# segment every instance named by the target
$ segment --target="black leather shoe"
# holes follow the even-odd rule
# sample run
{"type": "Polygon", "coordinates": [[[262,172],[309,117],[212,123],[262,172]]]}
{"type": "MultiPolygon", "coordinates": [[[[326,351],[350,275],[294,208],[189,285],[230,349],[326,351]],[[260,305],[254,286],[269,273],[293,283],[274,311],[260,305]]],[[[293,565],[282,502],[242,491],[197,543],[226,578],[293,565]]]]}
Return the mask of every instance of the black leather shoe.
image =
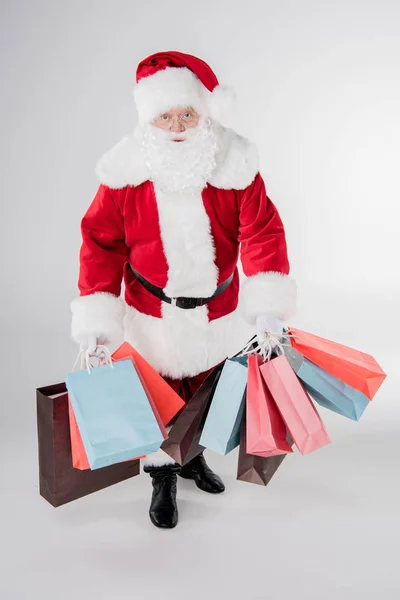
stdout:
{"type": "Polygon", "coordinates": [[[144,466],[144,471],[150,474],[152,479],[153,489],[152,498],[149,512],[150,520],[156,527],[163,528],[174,528],[178,522],[178,512],[176,500],[177,486],[177,474],[182,469],[178,464],[159,467],[144,466]]]}
{"type": "Polygon", "coordinates": [[[198,488],[206,492],[216,494],[221,493],[226,489],[220,477],[213,472],[207,464],[202,453],[193,459],[181,468],[180,476],[186,479],[192,479],[198,488]]]}

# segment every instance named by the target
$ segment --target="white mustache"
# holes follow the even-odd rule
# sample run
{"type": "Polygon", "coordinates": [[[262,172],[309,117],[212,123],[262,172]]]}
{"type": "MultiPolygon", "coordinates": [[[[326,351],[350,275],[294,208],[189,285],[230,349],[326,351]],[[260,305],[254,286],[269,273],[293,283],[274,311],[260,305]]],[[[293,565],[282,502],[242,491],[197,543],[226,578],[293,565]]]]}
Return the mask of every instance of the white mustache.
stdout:
{"type": "Polygon", "coordinates": [[[173,141],[177,139],[182,140],[186,140],[195,138],[198,136],[198,132],[195,127],[191,130],[187,130],[183,132],[172,132],[159,129],[155,131],[153,130],[150,135],[153,139],[163,139],[167,141],[173,141]]]}
{"type": "Polygon", "coordinates": [[[140,141],[145,158],[150,170],[151,177],[159,188],[171,192],[180,192],[190,189],[202,189],[215,166],[215,155],[217,148],[217,140],[216,133],[211,122],[180,132],[174,132],[157,128],[150,124],[139,128],[136,133],[140,141]],[[174,139],[186,140],[186,144],[172,143],[174,139]]]}

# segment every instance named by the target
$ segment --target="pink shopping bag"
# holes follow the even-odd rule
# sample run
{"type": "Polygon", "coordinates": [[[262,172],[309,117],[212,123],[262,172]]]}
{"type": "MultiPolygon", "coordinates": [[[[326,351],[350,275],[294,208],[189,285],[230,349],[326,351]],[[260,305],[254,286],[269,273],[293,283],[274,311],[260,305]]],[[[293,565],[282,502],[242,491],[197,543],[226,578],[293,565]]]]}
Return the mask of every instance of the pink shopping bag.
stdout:
{"type": "Polygon", "coordinates": [[[247,453],[265,457],[278,455],[293,452],[287,440],[286,426],[278,410],[271,394],[264,381],[259,368],[264,364],[263,358],[259,355],[251,354],[248,357],[248,372],[246,402],[246,449],[247,453]]]}
{"type": "Polygon", "coordinates": [[[330,439],[323,423],[317,411],[293,370],[285,356],[282,355],[265,363],[260,367],[260,371],[293,440],[301,454],[307,454],[329,443],[330,439]]]}

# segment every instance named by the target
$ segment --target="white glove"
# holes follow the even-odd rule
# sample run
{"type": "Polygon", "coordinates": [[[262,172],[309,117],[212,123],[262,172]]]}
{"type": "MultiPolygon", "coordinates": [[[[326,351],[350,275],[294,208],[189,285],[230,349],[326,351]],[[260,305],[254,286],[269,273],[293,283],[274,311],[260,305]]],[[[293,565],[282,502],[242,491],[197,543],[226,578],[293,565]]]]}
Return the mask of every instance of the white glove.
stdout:
{"type": "Polygon", "coordinates": [[[98,341],[96,337],[97,336],[92,335],[90,336],[86,336],[86,338],[81,341],[80,345],[80,349],[83,351],[88,351],[89,355],[91,355],[95,354],[98,345],[98,341]]]}
{"type": "Polygon", "coordinates": [[[102,338],[98,338],[94,335],[85,336],[80,343],[80,353],[78,357],[81,356],[81,368],[90,370],[91,366],[91,358],[94,358],[98,360],[98,366],[105,364],[111,364],[112,358],[109,350],[106,345],[106,340],[103,344],[102,338]]]}
{"type": "MultiPolygon", "coordinates": [[[[279,340],[282,340],[284,326],[284,322],[278,318],[274,315],[269,313],[264,313],[257,316],[256,321],[257,337],[259,344],[266,342],[270,334],[279,340]]],[[[271,340],[270,340],[272,349],[277,345],[271,340]]]]}

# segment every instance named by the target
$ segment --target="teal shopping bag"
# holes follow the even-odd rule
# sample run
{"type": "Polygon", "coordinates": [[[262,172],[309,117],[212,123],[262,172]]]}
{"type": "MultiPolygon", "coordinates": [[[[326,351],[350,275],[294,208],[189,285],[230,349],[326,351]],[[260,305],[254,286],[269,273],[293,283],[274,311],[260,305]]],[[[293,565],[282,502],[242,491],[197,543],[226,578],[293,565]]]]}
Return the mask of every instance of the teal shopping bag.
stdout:
{"type": "Polygon", "coordinates": [[[370,401],[364,394],[348,385],[313,363],[301,355],[298,351],[291,347],[285,347],[285,353],[289,362],[308,393],[318,404],[334,412],[353,420],[359,420],[370,401]]]}
{"type": "Polygon", "coordinates": [[[67,376],[66,383],[75,416],[91,469],[97,469],[157,451],[163,441],[164,437],[142,385],[131,360],[127,360],[101,366],[91,369],[71,373],[67,376]]]}
{"type": "Polygon", "coordinates": [[[199,444],[224,456],[240,444],[240,434],[245,404],[247,380],[247,357],[229,358],[225,363],[212,400],[199,444]]]}

